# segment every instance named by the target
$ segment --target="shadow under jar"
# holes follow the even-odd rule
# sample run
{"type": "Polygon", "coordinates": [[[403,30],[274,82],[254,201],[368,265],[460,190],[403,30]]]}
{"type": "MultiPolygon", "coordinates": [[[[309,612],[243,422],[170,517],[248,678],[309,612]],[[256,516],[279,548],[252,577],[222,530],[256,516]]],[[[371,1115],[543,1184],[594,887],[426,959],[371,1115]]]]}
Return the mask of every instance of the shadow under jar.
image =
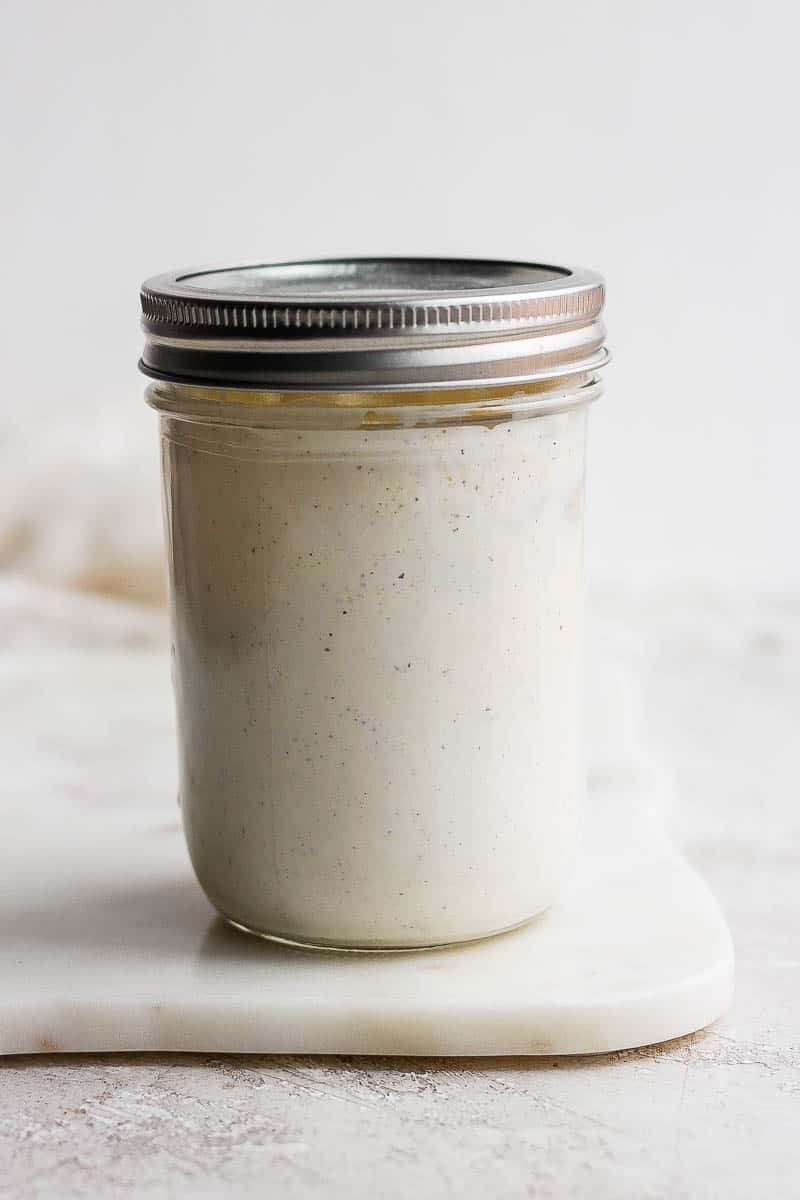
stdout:
{"type": "Polygon", "coordinates": [[[581,725],[582,534],[586,416],[604,362],[601,279],[592,272],[522,263],[436,259],[372,259],[247,266],[172,273],[147,282],[142,290],[148,399],[160,414],[183,821],[195,873],[212,903],[230,922],[260,935],[306,945],[369,950],[412,949],[476,939],[520,925],[552,903],[572,863],[583,776],[581,725]]]}

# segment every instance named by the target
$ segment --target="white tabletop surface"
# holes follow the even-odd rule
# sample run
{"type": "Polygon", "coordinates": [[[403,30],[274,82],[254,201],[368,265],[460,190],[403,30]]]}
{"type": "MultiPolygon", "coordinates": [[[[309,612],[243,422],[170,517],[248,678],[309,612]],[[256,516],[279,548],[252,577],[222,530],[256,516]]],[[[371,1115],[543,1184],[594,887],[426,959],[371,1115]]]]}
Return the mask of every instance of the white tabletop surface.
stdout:
{"type": "MultiPolygon", "coordinates": [[[[800,602],[676,593],[635,598],[608,595],[595,599],[604,636],[612,628],[641,688],[641,713],[650,743],[673,771],[677,796],[671,822],[676,839],[713,887],[731,923],[737,950],[737,994],[731,1014],[702,1034],[652,1048],[604,1056],[551,1059],[392,1059],[182,1055],[27,1056],[0,1060],[0,1194],[6,1197],[363,1197],[504,1197],[727,1198],[800,1195],[800,1015],[798,880],[797,710],[800,691],[800,602]]],[[[79,607],[11,582],[0,590],[0,650],[13,656],[47,654],[50,644],[153,646],[152,620],[96,601],[79,607]]],[[[157,772],[169,766],[152,760],[138,769],[157,772]]],[[[110,775],[119,764],[98,763],[110,775]]]]}

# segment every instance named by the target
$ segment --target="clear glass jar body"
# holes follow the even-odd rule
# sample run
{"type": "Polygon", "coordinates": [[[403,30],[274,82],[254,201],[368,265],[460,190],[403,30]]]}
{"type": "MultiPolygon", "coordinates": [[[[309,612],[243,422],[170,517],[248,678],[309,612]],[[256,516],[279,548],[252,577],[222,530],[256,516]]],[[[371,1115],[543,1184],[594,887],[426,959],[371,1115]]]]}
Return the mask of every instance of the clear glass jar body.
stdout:
{"type": "Polygon", "coordinates": [[[189,850],[199,881],[219,913],[251,931],[297,943],[363,949],[410,949],[479,938],[523,923],[553,902],[572,862],[583,777],[581,742],[582,533],[586,413],[598,385],[581,379],[524,389],[459,393],[457,404],[441,396],[355,398],[240,395],[236,405],[221,393],[154,384],[149,399],[160,411],[179,741],[181,803],[189,850]]]}

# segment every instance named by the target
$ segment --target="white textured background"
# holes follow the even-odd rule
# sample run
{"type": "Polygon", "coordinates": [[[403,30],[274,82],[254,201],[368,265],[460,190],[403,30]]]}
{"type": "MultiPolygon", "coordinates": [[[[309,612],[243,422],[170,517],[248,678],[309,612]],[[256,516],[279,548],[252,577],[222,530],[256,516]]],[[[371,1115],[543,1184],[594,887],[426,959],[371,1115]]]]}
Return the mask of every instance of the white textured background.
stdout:
{"type": "Polygon", "coordinates": [[[3,412],[0,427],[0,562],[45,578],[149,596],[161,588],[155,420],[141,402],[137,289],[142,277],[169,267],[237,256],[282,257],[339,253],[448,253],[540,258],[595,266],[608,276],[610,343],[615,354],[606,399],[593,415],[587,551],[594,580],[628,585],[687,582],[777,591],[800,585],[796,540],[798,412],[794,335],[798,289],[797,7],[778,3],[541,3],[528,1],[303,4],[35,0],[2,4],[2,260],[3,412]]]}

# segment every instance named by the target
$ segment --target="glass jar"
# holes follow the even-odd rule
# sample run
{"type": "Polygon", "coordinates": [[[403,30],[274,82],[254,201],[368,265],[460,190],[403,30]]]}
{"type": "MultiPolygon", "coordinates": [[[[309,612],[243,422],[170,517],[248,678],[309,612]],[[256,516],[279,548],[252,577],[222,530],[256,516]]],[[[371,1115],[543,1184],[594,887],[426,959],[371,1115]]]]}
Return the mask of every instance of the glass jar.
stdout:
{"type": "Polygon", "coordinates": [[[581,745],[582,518],[587,404],[598,395],[603,350],[602,283],[595,274],[534,265],[444,260],[342,260],[172,274],[142,288],[149,401],[160,413],[183,819],[194,870],[213,905],[233,924],[263,936],[304,945],[369,950],[413,949],[479,938],[523,924],[554,901],[572,863],[583,776],[581,745]]]}

